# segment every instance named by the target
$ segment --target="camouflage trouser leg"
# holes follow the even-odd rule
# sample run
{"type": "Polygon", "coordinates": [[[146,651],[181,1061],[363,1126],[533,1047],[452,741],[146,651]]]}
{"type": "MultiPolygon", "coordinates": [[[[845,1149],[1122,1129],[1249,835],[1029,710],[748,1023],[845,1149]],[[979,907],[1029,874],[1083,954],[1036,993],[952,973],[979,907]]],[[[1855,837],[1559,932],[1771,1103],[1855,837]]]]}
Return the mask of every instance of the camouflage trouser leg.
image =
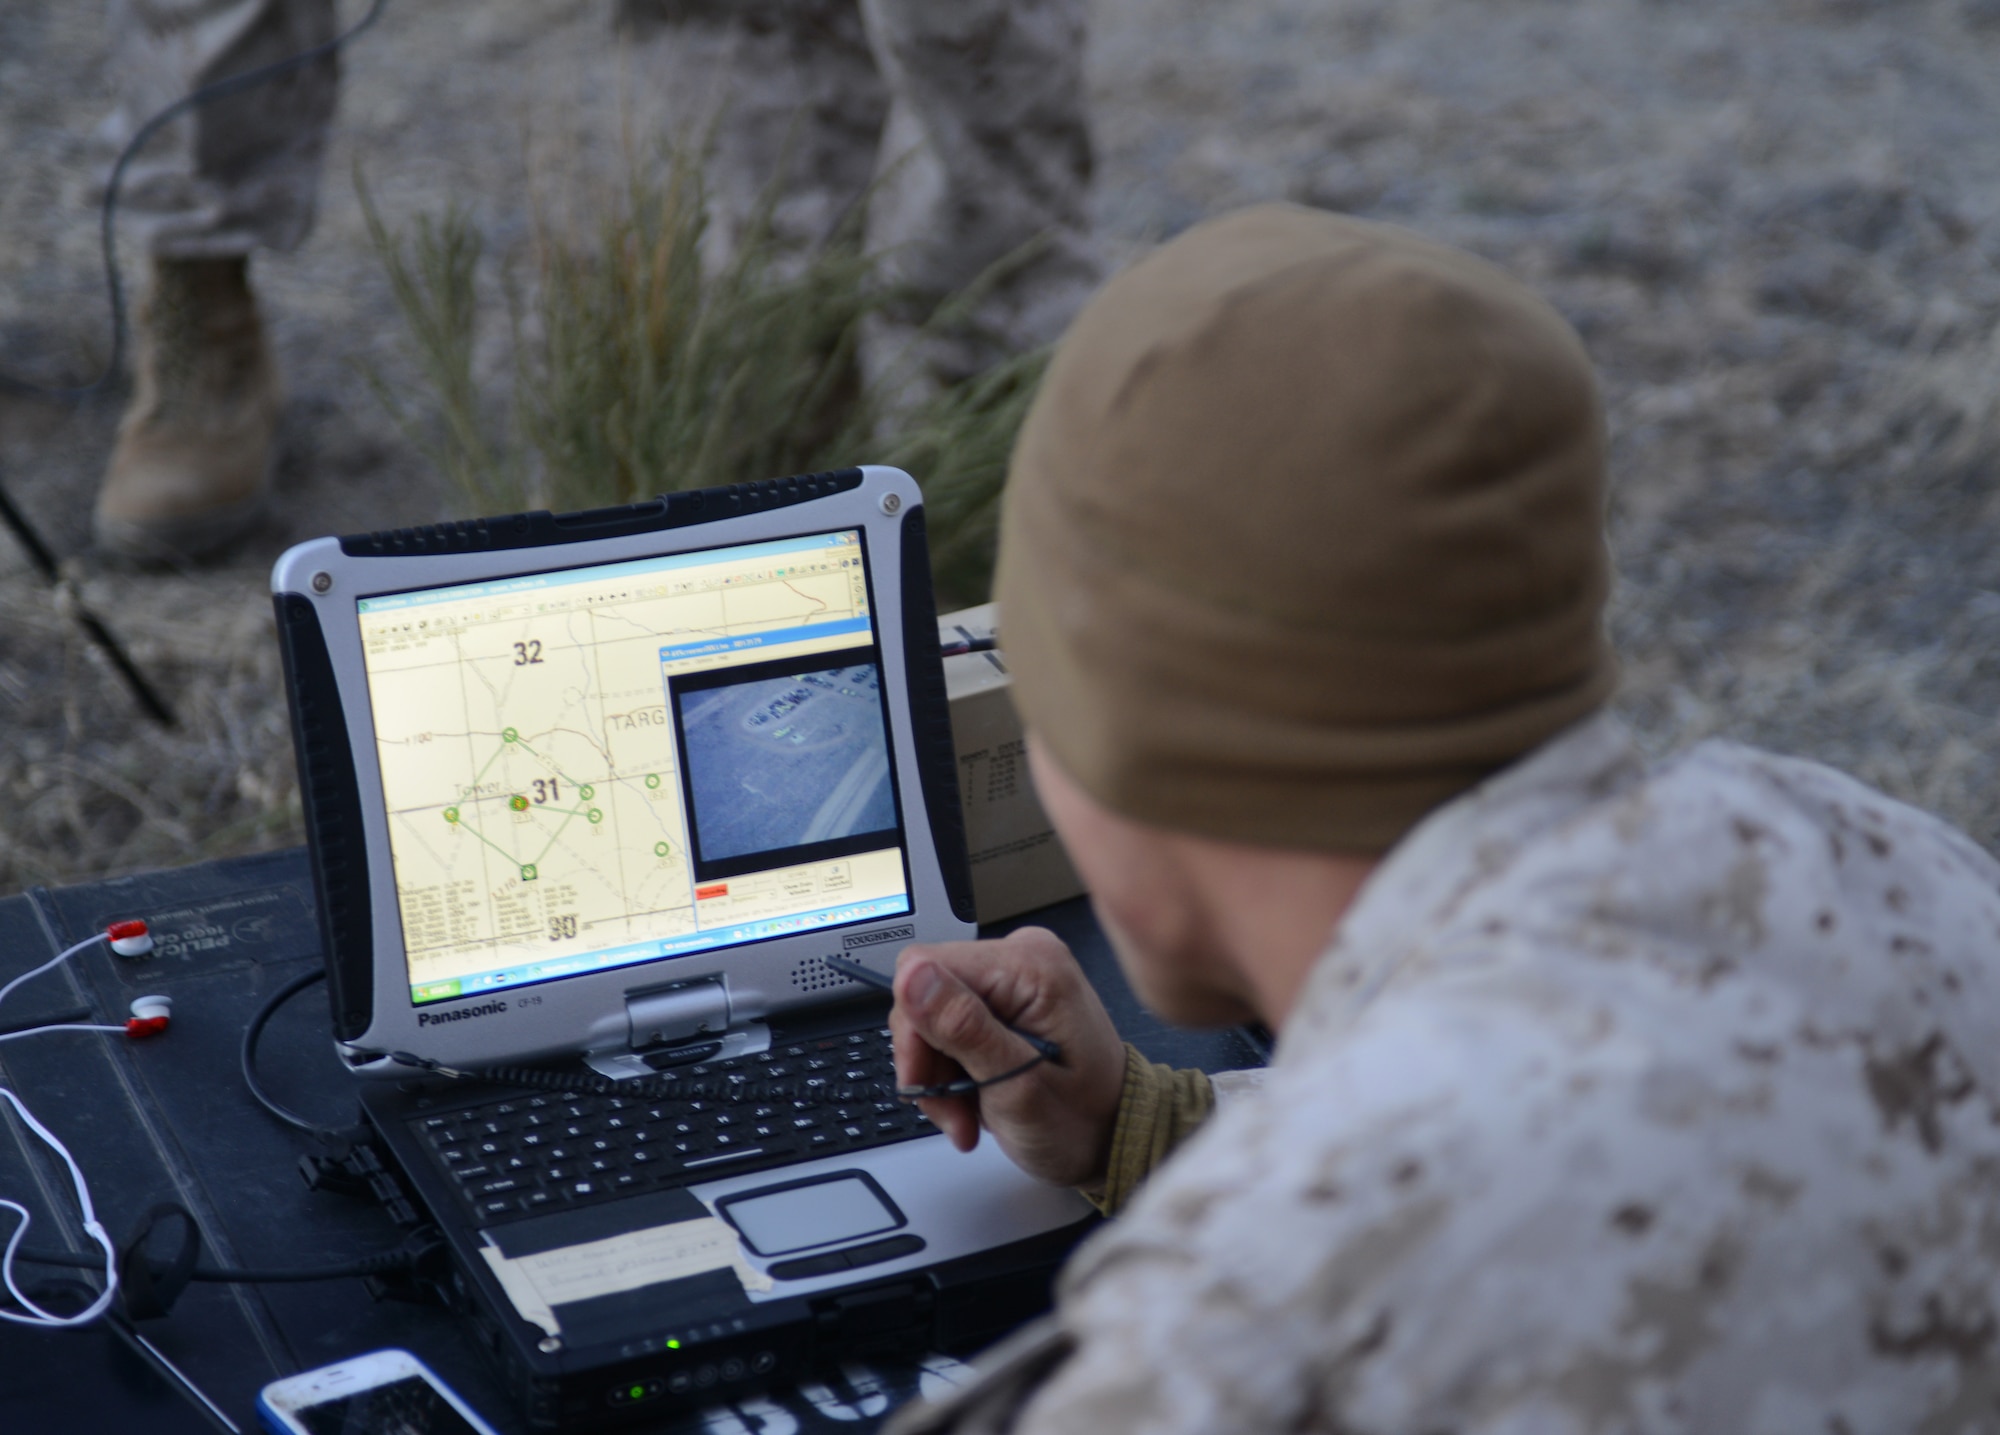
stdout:
{"type": "Polygon", "coordinates": [[[709,145],[708,181],[717,261],[734,252],[742,227],[774,184],[773,228],[784,247],[799,251],[817,244],[845,220],[855,220],[870,183],[889,98],[875,66],[854,0],[622,0],[620,16],[638,39],[633,61],[643,76],[642,101],[669,128],[676,143],[709,145]]]}
{"type": "MultiPolygon", "coordinates": [[[[868,238],[913,297],[906,323],[984,275],[992,286],[953,332],[917,338],[922,366],[933,380],[950,382],[976,372],[1000,357],[1054,341],[1103,275],[1101,260],[1089,237],[1088,193],[1093,161],[1086,111],[1083,69],[1085,20],[1083,0],[860,0],[874,54],[893,96],[868,217],[868,238]]],[[[900,334],[877,335],[863,361],[878,376],[895,361],[900,334]]]]}
{"type": "Polygon", "coordinates": [[[908,296],[897,314],[869,335],[862,361],[872,377],[917,389],[967,376],[1004,355],[1054,340],[1102,275],[1088,235],[1087,198],[1092,161],[1082,77],[1084,0],[625,0],[625,14],[643,34],[662,29],[641,51],[653,84],[682,98],[674,106],[684,139],[714,121],[712,188],[725,245],[769,183],[782,176],[774,220],[781,240],[815,242],[866,202],[865,233],[908,296]],[[942,301],[1010,257],[1016,261],[951,335],[918,335],[914,327],[942,301]]]}
{"type": "MultiPolygon", "coordinates": [[[[337,61],[330,57],[237,94],[206,104],[157,133],[126,173],[120,209],[142,229],[152,254],[171,259],[244,255],[258,245],[287,251],[302,241],[312,226],[321,157],[337,96],[337,61]]],[[[333,0],[110,0],[111,79],[119,103],[112,127],[120,145],[155,112],[202,85],[295,55],[333,38],[336,21],[333,0]]]]}

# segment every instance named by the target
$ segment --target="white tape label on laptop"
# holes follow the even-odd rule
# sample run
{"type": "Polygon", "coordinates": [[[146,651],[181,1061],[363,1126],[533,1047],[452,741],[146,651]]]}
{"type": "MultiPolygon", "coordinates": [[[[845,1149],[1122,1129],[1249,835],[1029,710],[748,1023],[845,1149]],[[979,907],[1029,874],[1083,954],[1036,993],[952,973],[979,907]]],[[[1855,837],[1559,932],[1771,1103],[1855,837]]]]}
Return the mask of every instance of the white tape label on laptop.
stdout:
{"type": "Polygon", "coordinates": [[[722,1220],[710,1216],[511,1259],[490,1243],[481,1252],[521,1317],[536,1324],[555,1337],[562,1331],[552,1307],[721,1269],[732,1269],[747,1291],[770,1291],[772,1279],[744,1262],[736,1230],[722,1220]]]}

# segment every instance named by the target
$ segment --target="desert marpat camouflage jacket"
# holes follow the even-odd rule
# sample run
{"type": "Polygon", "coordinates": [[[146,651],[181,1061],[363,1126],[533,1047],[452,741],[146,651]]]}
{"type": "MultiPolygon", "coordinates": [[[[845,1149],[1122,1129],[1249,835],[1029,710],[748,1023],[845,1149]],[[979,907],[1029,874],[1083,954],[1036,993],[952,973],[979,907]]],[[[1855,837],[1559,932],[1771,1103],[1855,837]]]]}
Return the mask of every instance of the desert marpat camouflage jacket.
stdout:
{"type": "Polygon", "coordinates": [[[995,1353],[988,1375],[944,1404],[907,1411],[899,1430],[1236,1432],[1843,1435],[2000,1430],[2000,866],[1961,834],[1824,767],[1712,742],[1648,771],[1622,724],[1600,715],[1433,816],[1396,849],[1361,894],[1308,983],[1262,1090],[1226,1104],[1064,1273],[1057,1314],[995,1353]]]}

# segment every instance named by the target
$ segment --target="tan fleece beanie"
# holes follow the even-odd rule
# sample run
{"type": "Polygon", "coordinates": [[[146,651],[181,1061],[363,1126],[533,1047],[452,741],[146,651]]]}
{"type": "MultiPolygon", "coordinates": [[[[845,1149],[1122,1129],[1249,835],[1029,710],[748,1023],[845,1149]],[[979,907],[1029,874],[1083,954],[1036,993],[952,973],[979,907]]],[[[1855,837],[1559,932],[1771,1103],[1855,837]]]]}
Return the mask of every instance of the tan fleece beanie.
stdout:
{"type": "Polygon", "coordinates": [[[1076,320],[1061,344],[1012,454],[996,590],[1003,641],[1022,714],[1070,776],[1111,810],[1155,826],[1262,845],[1364,853],[1385,851],[1425,814],[1603,704],[1616,680],[1600,614],[1607,590],[1602,423],[1590,365],[1574,332],[1548,305],[1488,263],[1395,228],[1274,204],[1200,224],[1113,279],[1076,320]]]}

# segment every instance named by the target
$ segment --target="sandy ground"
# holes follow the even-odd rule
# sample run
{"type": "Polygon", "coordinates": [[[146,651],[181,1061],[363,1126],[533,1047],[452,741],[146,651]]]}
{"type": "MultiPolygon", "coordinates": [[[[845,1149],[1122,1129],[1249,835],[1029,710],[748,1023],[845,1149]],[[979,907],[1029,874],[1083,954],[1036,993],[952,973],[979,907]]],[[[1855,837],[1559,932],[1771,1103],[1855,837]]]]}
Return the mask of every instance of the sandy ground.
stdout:
{"type": "MultiPolygon", "coordinates": [[[[1109,248],[1123,258],[1202,217],[1256,199],[1289,198],[1403,223],[1491,257],[1548,294],[1582,331],[1602,373],[1614,441],[1615,634],[1627,665],[1620,705],[1659,751],[1717,733],[1829,761],[2000,844],[2000,554],[1992,396],[2000,387],[2000,0],[1097,0],[1090,62],[1101,168],[1096,215],[1109,248]]],[[[0,400],[0,482],[33,510],[94,604],[170,689],[185,721],[173,736],[147,729],[6,538],[0,538],[0,891],[300,840],[291,759],[265,596],[270,559],[300,537],[451,517],[461,506],[411,453],[364,384],[363,367],[406,377],[395,314],[354,195],[358,170],[393,221],[457,200],[473,207],[503,253],[526,235],[531,187],[611,172],[623,119],[660,98],[611,30],[609,0],[434,0],[400,4],[353,50],[316,233],[296,255],[261,257],[257,272],[290,392],[275,518],[224,565],[165,577],[110,571],[86,554],[89,503],[116,424],[117,398],[72,411],[0,400]]],[[[0,19],[0,367],[50,376],[87,371],[107,345],[90,194],[104,159],[92,133],[108,106],[97,6],[10,0],[0,19]]]]}

